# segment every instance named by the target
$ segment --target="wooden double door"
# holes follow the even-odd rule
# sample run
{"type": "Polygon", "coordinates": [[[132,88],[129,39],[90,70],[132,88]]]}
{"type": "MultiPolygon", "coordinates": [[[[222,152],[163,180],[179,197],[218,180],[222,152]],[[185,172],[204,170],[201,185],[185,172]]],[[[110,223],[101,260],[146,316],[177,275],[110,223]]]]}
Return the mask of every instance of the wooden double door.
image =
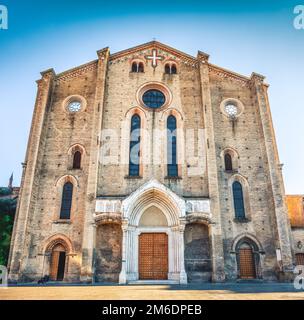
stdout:
{"type": "Polygon", "coordinates": [[[143,233],[139,235],[139,280],[164,280],[168,279],[168,235],[165,233],[143,233]]]}

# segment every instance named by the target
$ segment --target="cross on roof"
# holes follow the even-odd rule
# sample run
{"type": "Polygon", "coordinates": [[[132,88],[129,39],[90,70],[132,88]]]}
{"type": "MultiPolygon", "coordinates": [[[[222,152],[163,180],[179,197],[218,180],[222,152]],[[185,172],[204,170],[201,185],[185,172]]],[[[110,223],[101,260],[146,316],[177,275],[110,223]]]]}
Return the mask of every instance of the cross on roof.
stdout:
{"type": "Polygon", "coordinates": [[[152,60],[152,66],[153,68],[157,67],[157,60],[162,60],[165,58],[162,56],[158,56],[157,53],[157,49],[152,49],[152,56],[146,56],[146,59],[151,60],[152,60]]]}

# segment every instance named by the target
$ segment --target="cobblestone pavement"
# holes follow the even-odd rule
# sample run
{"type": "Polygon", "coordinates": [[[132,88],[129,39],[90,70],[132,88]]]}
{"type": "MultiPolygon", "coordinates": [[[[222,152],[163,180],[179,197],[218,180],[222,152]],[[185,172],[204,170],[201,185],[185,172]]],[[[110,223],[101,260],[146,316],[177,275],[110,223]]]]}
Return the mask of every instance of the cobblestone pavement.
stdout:
{"type": "Polygon", "coordinates": [[[99,285],[95,286],[73,285],[54,285],[50,284],[42,286],[26,285],[4,288],[0,288],[0,300],[8,300],[12,299],[21,300],[25,299],[36,300],[64,300],[68,299],[87,300],[118,300],[122,299],[141,300],[164,300],[162,299],[171,300],[180,299],[185,300],[189,299],[210,300],[216,299],[231,300],[243,300],[241,299],[252,300],[261,299],[266,300],[279,299],[304,300],[304,290],[295,290],[292,284],[283,284],[277,283],[273,284],[253,284],[244,283],[240,284],[212,284],[190,285],[129,285],[125,286],[113,285],[99,285]]]}

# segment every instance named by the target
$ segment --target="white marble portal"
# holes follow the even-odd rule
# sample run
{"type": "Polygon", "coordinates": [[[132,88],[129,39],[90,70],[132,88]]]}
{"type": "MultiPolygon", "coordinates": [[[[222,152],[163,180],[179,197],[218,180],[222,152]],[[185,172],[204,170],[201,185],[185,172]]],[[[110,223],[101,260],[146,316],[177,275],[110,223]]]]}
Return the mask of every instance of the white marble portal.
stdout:
{"type": "Polygon", "coordinates": [[[139,253],[138,242],[139,235],[144,232],[160,232],[168,234],[168,265],[169,269],[168,276],[168,281],[176,281],[182,284],[187,283],[187,277],[184,264],[184,233],[186,221],[186,214],[200,213],[211,218],[209,199],[196,200],[184,200],[158,181],[153,179],[142,186],[123,200],[97,199],[96,205],[95,219],[98,220],[98,216],[105,213],[120,212],[121,216],[123,236],[122,243],[122,269],[119,278],[119,283],[123,284],[131,281],[135,281],[139,280],[138,266],[139,262],[138,251],[139,253]],[[163,214],[162,223],[153,223],[153,217],[143,217],[143,215],[154,211],[157,216],[163,214]],[[147,225],[146,221],[150,221],[150,225],[147,225]]]}

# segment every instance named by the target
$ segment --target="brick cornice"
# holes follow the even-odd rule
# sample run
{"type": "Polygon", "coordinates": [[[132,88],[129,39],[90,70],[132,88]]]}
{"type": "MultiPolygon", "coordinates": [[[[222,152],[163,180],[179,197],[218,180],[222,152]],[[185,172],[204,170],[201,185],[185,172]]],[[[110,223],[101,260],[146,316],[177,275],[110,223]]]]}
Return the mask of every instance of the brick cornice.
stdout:
{"type": "Polygon", "coordinates": [[[114,62],[112,61],[120,60],[126,57],[132,57],[137,55],[140,54],[144,56],[149,52],[146,52],[150,49],[156,49],[160,50],[160,54],[167,53],[172,55],[174,60],[179,61],[181,61],[187,64],[194,66],[196,66],[197,62],[196,58],[190,55],[168,46],[157,41],[152,41],[147,43],[124,50],[118,52],[111,55],[110,56],[110,61],[114,62]]]}
{"type": "Polygon", "coordinates": [[[80,76],[88,71],[97,70],[98,59],[85,64],[71,69],[61,73],[57,75],[56,80],[57,81],[62,82],[60,81],[64,81],[80,76]]]}

